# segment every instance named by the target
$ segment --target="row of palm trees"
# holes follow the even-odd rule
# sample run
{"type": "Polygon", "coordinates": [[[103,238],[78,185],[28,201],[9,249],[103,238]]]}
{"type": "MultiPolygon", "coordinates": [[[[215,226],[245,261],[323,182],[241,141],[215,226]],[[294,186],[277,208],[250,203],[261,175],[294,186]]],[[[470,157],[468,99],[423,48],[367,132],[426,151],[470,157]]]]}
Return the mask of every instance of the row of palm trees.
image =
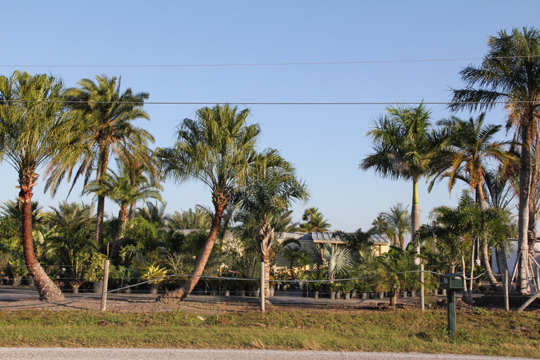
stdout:
{"type": "MultiPolygon", "coordinates": [[[[374,153],[364,158],[360,165],[363,170],[372,169],[387,178],[411,180],[413,184],[413,195],[411,217],[411,230],[413,238],[420,226],[418,188],[418,181],[426,176],[430,182],[430,191],[434,183],[447,179],[450,192],[458,179],[465,182],[475,191],[476,203],[480,209],[486,210],[485,189],[488,163],[495,161],[501,164],[500,176],[505,180],[513,180],[513,186],[519,194],[518,231],[520,253],[519,282],[520,291],[525,294],[528,290],[526,275],[530,250],[536,241],[536,226],[539,215],[539,208],[536,199],[539,176],[540,153],[535,151],[538,140],[538,108],[540,104],[540,32],[533,28],[513,29],[510,33],[502,31],[488,39],[488,52],[480,66],[468,66],[459,73],[467,88],[454,90],[450,110],[488,110],[500,103],[504,104],[509,114],[506,128],[516,128],[513,141],[494,141],[494,135],[501,129],[501,125],[484,125],[484,113],[466,120],[453,116],[437,123],[439,128],[431,127],[430,112],[423,104],[416,107],[389,106],[386,114],[374,120],[372,130],[367,133],[373,140],[374,153]]],[[[497,283],[491,272],[488,257],[489,241],[484,241],[482,247],[483,259],[492,283],[497,283]]],[[[417,241],[417,253],[421,247],[417,241]]]]}
{"type": "Polygon", "coordinates": [[[155,140],[148,132],[133,125],[135,119],[150,119],[142,107],[148,93],[135,93],[130,89],[120,92],[120,79],[97,75],[95,82],[89,79],[80,80],[77,88],[66,89],[60,81],[48,75],[31,75],[17,71],[10,77],[0,77],[0,147],[3,158],[15,168],[19,175],[19,199],[22,212],[22,235],[25,261],[30,274],[35,280],[41,300],[60,300],[64,296],[43,270],[36,257],[33,244],[31,201],[39,172],[45,167],[46,187],[54,195],[63,180],[72,181],[71,189],[80,177],[84,179],[84,193],[94,193],[97,198],[96,243],[104,250],[103,233],[105,197],[115,200],[120,207],[120,231],[113,244],[112,253],[118,251],[129,218],[133,219],[136,202],[153,198],[161,201],[159,181],[165,177],[171,177],[179,183],[193,179],[201,181],[209,187],[212,197],[213,211],[208,237],[191,277],[181,288],[164,296],[184,298],[195,286],[205,267],[217,237],[222,221],[230,222],[225,213],[235,207],[249,213],[259,228],[257,238],[263,261],[269,271],[268,252],[273,240],[273,217],[281,216],[293,200],[308,200],[307,184],[297,179],[295,168],[274,149],[256,150],[261,127],[247,124],[249,109],[239,110],[228,105],[202,108],[197,111],[195,119],[184,119],[178,127],[174,146],[151,151],[149,145],[155,140]],[[112,155],[117,159],[119,172],[108,169],[112,155]]]}

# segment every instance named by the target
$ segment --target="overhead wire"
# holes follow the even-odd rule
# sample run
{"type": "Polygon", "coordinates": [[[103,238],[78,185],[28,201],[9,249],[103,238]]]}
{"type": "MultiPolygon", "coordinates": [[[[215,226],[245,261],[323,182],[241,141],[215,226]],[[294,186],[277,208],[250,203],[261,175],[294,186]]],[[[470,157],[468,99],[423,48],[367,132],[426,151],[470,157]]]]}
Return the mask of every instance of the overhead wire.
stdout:
{"type": "MultiPolygon", "coordinates": [[[[121,104],[150,105],[197,105],[220,104],[255,105],[422,105],[420,104],[429,105],[459,105],[475,104],[480,105],[507,104],[507,101],[484,102],[485,101],[468,102],[434,101],[425,102],[427,101],[374,102],[246,102],[240,101],[236,102],[226,101],[197,101],[195,102],[155,101],[136,102],[122,101],[121,104]]],[[[12,100],[0,99],[0,104],[9,102],[16,103],[53,103],[76,104],[84,104],[84,102],[76,101],[64,101],[34,100],[12,100]]],[[[93,101],[92,104],[110,104],[119,103],[118,101],[93,101]]],[[[512,101],[511,104],[518,104],[537,103],[536,101],[512,101]]]]}
{"type": "MultiPolygon", "coordinates": [[[[405,63],[434,62],[461,61],[484,60],[484,57],[470,57],[468,58],[452,58],[430,59],[391,60],[375,60],[353,61],[339,61],[317,62],[294,62],[260,63],[227,63],[205,64],[135,64],[113,65],[109,64],[95,65],[73,65],[37,64],[33,65],[23,64],[27,68],[38,68],[42,67],[53,68],[134,68],[187,67],[243,67],[266,66],[301,66],[324,65],[344,65],[367,64],[405,63]]],[[[536,57],[540,55],[531,55],[529,56],[495,57],[489,58],[492,60],[498,59],[519,58],[525,58],[536,57]]],[[[0,67],[17,67],[24,66],[21,64],[17,65],[13,64],[0,64],[0,67]]]]}

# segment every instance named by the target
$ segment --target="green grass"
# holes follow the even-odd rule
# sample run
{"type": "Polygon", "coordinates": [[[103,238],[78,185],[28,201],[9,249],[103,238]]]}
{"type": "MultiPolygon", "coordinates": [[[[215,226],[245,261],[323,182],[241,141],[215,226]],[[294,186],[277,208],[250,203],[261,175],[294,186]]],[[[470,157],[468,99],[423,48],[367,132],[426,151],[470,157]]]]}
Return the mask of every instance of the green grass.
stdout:
{"type": "Polygon", "coordinates": [[[482,310],[457,311],[457,332],[450,337],[446,330],[446,312],[435,310],[424,313],[414,310],[366,311],[276,309],[265,314],[254,312],[215,314],[211,316],[175,311],[149,314],[141,313],[113,313],[35,310],[31,311],[0,311],[0,342],[4,347],[96,347],[171,348],[256,349],[362,351],[445,353],[510,356],[540,357],[540,321],[537,313],[494,312],[482,310]]]}

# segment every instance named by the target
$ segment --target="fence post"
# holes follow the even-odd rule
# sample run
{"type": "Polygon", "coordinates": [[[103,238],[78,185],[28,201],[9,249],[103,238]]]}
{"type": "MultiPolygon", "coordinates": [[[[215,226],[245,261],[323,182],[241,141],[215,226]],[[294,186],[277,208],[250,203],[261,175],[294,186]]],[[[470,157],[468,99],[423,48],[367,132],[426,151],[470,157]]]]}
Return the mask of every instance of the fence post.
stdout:
{"type": "Polygon", "coordinates": [[[265,313],[265,265],[264,261],[261,261],[261,277],[260,294],[261,308],[261,312],[265,313]]]}
{"type": "Polygon", "coordinates": [[[509,283],[508,285],[509,275],[508,270],[505,270],[504,279],[504,292],[505,310],[508,311],[509,311],[509,283]]]}
{"type": "Polygon", "coordinates": [[[420,265],[420,301],[421,311],[424,312],[425,310],[425,295],[424,280],[425,282],[424,273],[424,265],[422,262],[420,265]]]}
{"type": "Polygon", "coordinates": [[[104,264],[104,275],[102,293],[101,307],[101,311],[106,311],[107,299],[108,284],[109,266],[109,260],[107,259],[104,264]]]}

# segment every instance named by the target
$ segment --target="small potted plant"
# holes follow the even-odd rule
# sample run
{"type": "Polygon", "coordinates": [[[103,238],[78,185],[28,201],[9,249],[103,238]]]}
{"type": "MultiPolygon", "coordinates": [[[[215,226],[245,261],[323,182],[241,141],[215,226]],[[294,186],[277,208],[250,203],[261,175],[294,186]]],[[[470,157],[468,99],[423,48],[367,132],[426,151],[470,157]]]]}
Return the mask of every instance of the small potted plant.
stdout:
{"type": "Polygon", "coordinates": [[[13,281],[12,286],[16,286],[20,285],[23,278],[27,275],[28,275],[28,271],[23,259],[19,258],[14,259],[8,262],[9,264],[10,269],[13,276],[13,281]]]}
{"type": "Polygon", "coordinates": [[[161,279],[167,275],[167,269],[163,268],[156,264],[151,264],[143,270],[143,273],[140,278],[143,282],[144,281],[154,280],[149,282],[149,288],[150,294],[158,294],[159,284],[165,279],[161,279]]]}
{"type": "Polygon", "coordinates": [[[107,258],[106,255],[99,253],[93,253],[90,257],[86,268],[83,273],[83,280],[93,283],[93,293],[103,293],[104,262],[107,258]]]}
{"type": "Polygon", "coordinates": [[[136,266],[132,264],[129,267],[119,266],[119,269],[121,273],[121,287],[126,287],[123,292],[126,294],[131,294],[133,288],[129,287],[132,280],[134,278],[137,276],[137,270],[136,266]]]}

